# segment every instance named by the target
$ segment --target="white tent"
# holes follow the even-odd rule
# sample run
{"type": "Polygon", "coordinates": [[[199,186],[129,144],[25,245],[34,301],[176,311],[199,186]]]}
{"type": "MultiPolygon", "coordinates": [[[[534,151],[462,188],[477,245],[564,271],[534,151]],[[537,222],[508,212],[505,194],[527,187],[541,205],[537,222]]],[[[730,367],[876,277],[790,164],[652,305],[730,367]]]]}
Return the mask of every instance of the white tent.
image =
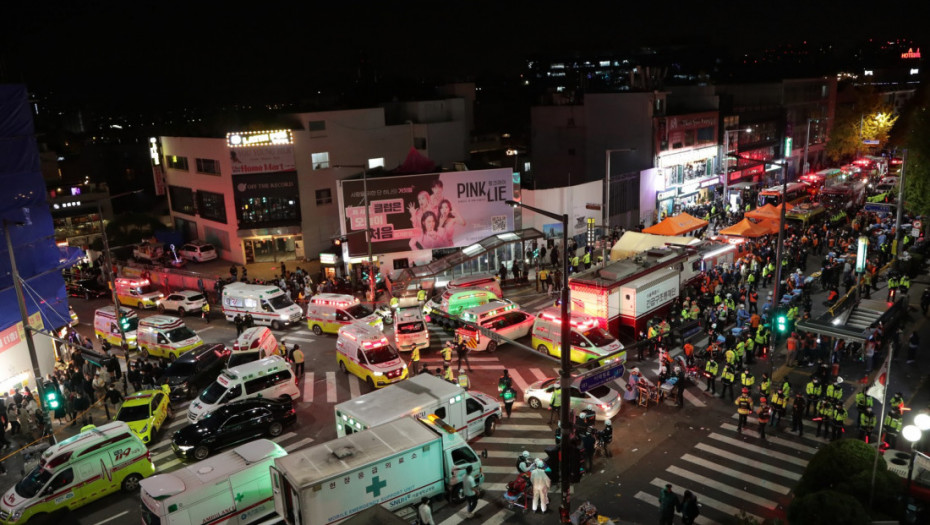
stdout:
{"type": "Polygon", "coordinates": [[[663,247],[667,244],[684,245],[697,245],[702,243],[701,239],[685,236],[668,236],[648,234],[630,231],[625,233],[621,237],[610,250],[610,260],[618,260],[632,257],[639,253],[658,247],[663,247]]]}

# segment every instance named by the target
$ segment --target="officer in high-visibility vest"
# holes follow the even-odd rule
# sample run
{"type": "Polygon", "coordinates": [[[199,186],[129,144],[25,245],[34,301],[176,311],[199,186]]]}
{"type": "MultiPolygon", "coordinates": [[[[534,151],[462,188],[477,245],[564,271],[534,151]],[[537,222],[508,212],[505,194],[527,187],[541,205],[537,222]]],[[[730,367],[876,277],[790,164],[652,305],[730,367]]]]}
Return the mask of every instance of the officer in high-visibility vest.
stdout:
{"type": "Polygon", "coordinates": [[[807,384],[805,388],[807,399],[806,416],[808,416],[812,410],[816,413],[816,408],[817,402],[822,395],[823,391],[822,385],[821,385],[818,377],[813,377],[807,384]]]}
{"type": "Polygon", "coordinates": [[[856,394],[855,399],[857,409],[857,413],[860,415],[868,409],[873,407],[873,401],[872,397],[867,394],[864,387],[861,391],[856,394]]]}
{"type": "Polygon", "coordinates": [[[750,392],[755,383],[755,379],[753,375],[748,368],[745,368],[743,372],[740,375],[740,380],[741,386],[746,390],[750,392]]]}
{"type": "Polygon", "coordinates": [[[859,438],[863,439],[867,444],[870,440],[871,434],[876,424],[876,416],[874,415],[872,407],[866,407],[865,411],[859,414],[858,422],[859,426],[859,438]]]}
{"type": "Polygon", "coordinates": [[[589,269],[591,265],[591,256],[590,251],[585,251],[584,255],[582,259],[582,263],[584,264],[585,269],[589,269]]]}
{"type": "Polygon", "coordinates": [[[729,390],[731,402],[733,399],[733,385],[735,381],[735,374],[730,364],[724,366],[723,371],[721,375],[722,385],[723,386],[720,397],[723,398],[728,390],[729,390]]]}
{"type": "Polygon", "coordinates": [[[560,413],[559,415],[562,399],[562,393],[561,386],[557,386],[553,391],[551,400],[550,401],[550,418],[549,423],[553,422],[553,420],[560,421],[560,413]]]}
{"type": "Polygon", "coordinates": [[[822,427],[823,429],[825,438],[829,433],[834,413],[833,403],[830,399],[822,398],[817,402],[816,415],[814,419],[817,423],[816,436],[820,437],[822,427]]]}
{"type": "Polygon", "coordinates": [[[754,363],[755,344],[751,336],[750,338],[747,331],[747,336],[745,340],[745,363],[750,364],[754,363]]]}
{"type": "Polygon", "coordinates": [[[753,402],[749,394],[749,388],[743,388],[741,396],[734,402],[737,406],[739,416],[738,431],[740,433],[742,432],[742,428],[746,425],[747,421],[748,415],[753,412],[753,402]]]}
{"type": "Polygon", "coordinates": [[[741,339],[737,344],[735,349],[736,357],[736,362],[735,364],[739,365],[743,364],[744,360],[745,352],[745,342],[741,339]]]}
{"type": "Polygon", "coordinates": [[[422,305],[424,304],[427,298],[427,294],[425,290],[421,289],[417,291],[417,300],[421,306],[422,305]]]}
{"type": "Polygon", "coordinates": [[[886,416],[884,423],[884,433],[885,431],[884,441],[891,449],[896,448],[896,439],[902,428],[902,421],[901,412],[896,407],[892,407],[891,411],[886,416]]]}
{"type": "Polygon", "coordinates": [[[826,391],[826,397],[831,400],[837,402],[841,402],[843,395],[843,390],[841,386],[841,381],[838,377],[836,382],[832,384],[827,386],[826,391]]]}
{"type": "Polygon", "coordinates": [[[571,269],[572,273],[579,271],[580,267],[580,260],[577,254],[571,258],[571,264],[572,268],[571,269]]]}
{"type": "Polygon", "coordinates": [[[737,354],[733,349],[728,349],[725,353],[726,364],[730,366],[735,366],[737,361],[737,354]]]}
{"type": "Polygon", "coordinates": [[[456,383],[454,375],[452,368],[448,365],[444,365],[443,370],[443,379],[449,382],[454,384],[456,383]]]}
{"type": "Polygon", "coordinates": [[[411,353],[411,364],[410,377],[415,376],[419,372],[420,360],[420,350],[418,345],[415,345],[411,353]]]}
{"type": "Polygon", "coordinates": [[[782,388],[779,388],[772,396],[770,401],[773,404],[774,410],[773,416],[770,424],[773,428],[777,428],[778,424],[786,412],[788,396],[784,393],[782,388]]]}
{"type": "Polygon", "coordinates": [[[834,408],[833,429],[832,440],[836,440],[842,437],[842,436],[845,431],[844,425],[848,415],[847,411],[843,406],[841,402],[838,401],[834,403],[834,408]]]}
{"type": "Polygon", "coordinates": [[[699,319],[700,313],[700,307],[697,301],[695,300],[692,304],[690,310],[690,319],[695,320],[699,319]]]}
{"type": "Polygon", "coordinates": [[[208,325],[210,322],[210,307],[209,302],[205,301],[202,307],[202,317],[208,325]]]}
{"type": "Polygon", "coordinates": [[[451,366],[452,356],[452,344],[449,340],[444,346],[442,350],[442,355],[443,361],[445,366],[451,366]]]}
{"type": "Polygon", "coordinates": [[[714,396],[716,393],[716,379],[719,369],[719,365],[715,359],[709,359],[705,366],[706,387],[705,392],[710,391],[714,396]]]}
{"type": "Polygon", "coordinates": [[[396,310],[398,308],[399,304],[399,299],[396,297],[391,297],[390,302],[390,307],[392,310],[396,310]]]}
{"type": "Polygon", "coordinates": [[[760,395],[767,397],[771,396],[770,395],[771,385],[771,379],[767,373],[763,373],[760,382],[760,395]]]}

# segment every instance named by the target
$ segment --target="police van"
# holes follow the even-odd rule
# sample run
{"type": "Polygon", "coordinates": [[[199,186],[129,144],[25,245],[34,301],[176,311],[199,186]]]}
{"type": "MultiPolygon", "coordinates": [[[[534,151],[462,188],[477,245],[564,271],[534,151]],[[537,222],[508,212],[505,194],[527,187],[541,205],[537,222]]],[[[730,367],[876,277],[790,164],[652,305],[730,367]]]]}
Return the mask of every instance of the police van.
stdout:
{"type": "MultiPolygon", "coordinates": [[[[94,317],[94,331],[98,339],[105,341],[118,348],[122,343],[120,328],[117,323],[116,310],[115,306],[106,306],[96,309],[94,317]]],[[[135,312],[127,308],[120,307],[120,321],[124,333],[126,337],[126,343],[130,349],[137,347],[137,331],[139,319],[135,312]]]]}
{"type": "Polygon", "coordinates": [[[380,330],[374,327],[359,323],[340,327],[338,334],[336,348],[336,355],[339,367],[344,373],[351,373],[363,380],[372,388],[380,388],[403,380],[408,377],[407,365],[380,330]]]}
{"type": "Polygon", "coordinates": [[[178,318],[164,315],[154,315],[141,320],[138,324],[137,343],[143,358],[156,357],[172,360],[176,359],[183,353],[189,351],[203,343],[202,339],[178,318]]]}
{"type": "MultiPolygon", "coordinates": [[[[530,333],[535,321],[534,316],[519,309],[518,305],[508,301],[493,300],[484,305],[468,309],[461,313],[460,318],[487,331],[507,339],[514,340],[524,337],[530,333]]],[[[472,349],[494,352],[501,343],[501,340],[472,326],[465,326],[457,329],[456,333],[467,342],[472,349]]]]}
{"type": "Polygon", "coordinates": [[[130,429],[126,422],[116,421],[102,426],[89,428],[46,449],[42,454],[38,465],[3,495],[0,505],[0,523],[7,525],[25,523],[31,519],[66,509],[76,509],[121,489],[126,492],[132,492],[137,489],[141,480],[154,474],[155,467],[150,458],[145,444],[130,429]]]}
{"type": "Polygon", "coordinates": [[[189,405],[188,419],[195,423],[219,406],[233,401],[258,397],[296,401],[300,395],[291,366],[285,359],[279,356],[273,356],[227,369],[189,405]]]}
{"type": "Polygon", "coordinates": [[[141,309],[155,309],[158,305],[158,301],[164,297],[164,294],[154,288],[148,279],[136,278],[115,278],[115,284],[117,297],[120,304],[135,307],[141,309]]]}
{"type": "Polygon", "coordinates": [[[255,285],[237,282],[223,286],[222,297],[222,306],[224,315],[227,321],[233,322],[237,314],[243,316],[250,314],[254,320],[254,324],[268,326],[277,330],[300,321],[303,315],[303,310],[291,300],[289,296],[276,286],[266,285],[255,285]]]}
{"type": "Polygon", "coordinates": [[[394,329],[395,339],[398,350],[403,351],[411,351],[415,348],[428,348],[430,344],[429,331],[424,320],[420,309],[418,308],[406,308],[398,311],[395,317],[394,329]]]}
{"type": "Polygon", "coordinates": [[[376,327],[379,331],[383,329],[383,322],[382,318],[365,305],[361,304],[358,298],[347,294],[321,293],[311,297],[307,309],[306,319],[308,328],[315,334],[329,333],[336,334],[342,326],[358,322],[376,327]]]}
{"type": "MultiPolygon", "coordinates": [[[[624,352],[607,359],[601,359],[606,355],[623,350],[623,345],[607,332],[600,327],[596,318],[586,315],[572,312],[570,320],[571,329],[570,336],[570,348],[571,361],[578,363],[584,363],[595,360],[601,365],[617,361],[626,362],[626,353],[624,352]]],[[[561,357],[561,313],[559,308],[549,307],[538,313],[533,326],[531,343],[539,352],[555,357],[561,357]]]]}

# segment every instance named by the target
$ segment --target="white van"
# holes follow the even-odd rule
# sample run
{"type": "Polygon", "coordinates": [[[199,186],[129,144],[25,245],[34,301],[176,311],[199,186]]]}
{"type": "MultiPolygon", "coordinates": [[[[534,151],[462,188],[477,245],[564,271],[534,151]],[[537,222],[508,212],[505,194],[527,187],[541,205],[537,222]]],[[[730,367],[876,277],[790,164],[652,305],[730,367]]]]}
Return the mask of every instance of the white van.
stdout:
{"type": "Polygon", "coordinates": [[[471,323],[494,334],[484,333],[469,326],[458,328],[456,333],[468,340],[474,340],[469,346],[475,350],[486,350],[494,353],[501,341],[492,335],[496,334],[508,339],[514,340],[524,337],[530,333],[535,321],[535,316],[520,310],[517,305],[508,301],[495,300],[483,305],[468,309],[462,312],[460,316],[462,320],[471,323]]]}
{"type": "Polygon", "coordinates": [[[277,331],[286,326],[299,322],[303,316],[303,309],[297,305],[279,287],[268,285],[254,285],[237,282],[223,286],[222,297],[222,308],[227,321],[232,322],[237,314],[243,315],[251,314],[255,324],[269,326],[277,331]]]}
{"type": "MultiPolygon", "coordinates": [[[[626,362],[626,353],[621,353],[607,359],[600,359],[604,356],[622,350],[623,346],[618,340],[600,327],[596,318],[586,315],[572,312],[570,321],[571,327],[570,337],[571,351],[571,361],[577,363],[585,363],[596,359],[602,365],[617,361],[626,362]]],[[[555,357],[561,357],[561,313],[559,308],[549,307],[538,313],[533,326],[531,345],[540,352],[555,357]]]]}
{"type": "Polygon", "coordinates": [[[267,357],[278,355],[278,342],[269,328],[265,327],[253,327],[245,330],[242,333],[234,343],[227,363],[226,368],[230,368],[267,357]]]}
{"type": "Polygon", "coordinates": [[[493,274],[476,274],[453,279],[446,284],[446,289],[455,291],[474,288],[487,290],[493,293],[499,298],[503,297],[499,280],[493,274]]]}
{"type": "Polygon", "coordinates": [[[273,442],[266,439],[259,439],[170,473],[159,474],[142,481],[140,485],[142,524],[185,525],[200,523],[214,523],[245,524],[256,523],[271,516],[275,512],[269,470],[275,459],[288,455],[285,450],[273,442]]]}
{"type": "Polygon", "coordinates": [[[183,353],[193,349],[203,343],[202,339],[178,318],[164,315],[154,315],[141,320],[138,325],[137,342],[143,358],[158,357],[172,360],[176,359],[183,353]]]}
{"type": "Polygon", "coordinates": [[[383,329],[383,319],[367,306],[360,303],[359,299],[351,295],[345,294],[321,293],[310,297],[306,316],[308,328],[315,334],[320,336],[323,332],[336,334],[342,326],[358,322],[364,323],[376,327],[379,331],[383,329]]]}
{"type": "MultiPolygon", "coordinates": [[[[116,310],[114,306],[107,306],[96,309],[94,317],[94,330],[98,339],[107,341],[112,345],[118,347],[122,344],[121,336],[116,317],[116,310]]],[[[132,349],[137,347],[137,332],[139,321],[137,314],[133,311],[126,308],[120,307],[120,318],[127,341],[128,347],[132,349]]]]}
{"type": "Polygon", "coordinates": [[[430,344],[429,331],[423,318],[422,311],[419,307],[399,309],[395,317],[394,328],[395,340],[398,350],[403,351],[411,351],[415,348],[428,348],[430,344]]]}
{"type": "Polygon", "coordinates": [[[365,324],[357,323],[341,327],[338,333],[336,348],[336,355],[339,368],[345,373],[352,373],[364,381],[372,388],[380,388],[403,380],[408,377],[407,365],[380,330],[365,324]]]}
{"type": "Polygon", "coordinates": [[[102,426],[89,428],[48,448],[43,452],[38,465],[4,494],[0,503],[0,523],[7,524],[26,523],[31,519],[49,515],[65,509],[76,509],[121,489],[126,492],[132,492],[137,488],[141,480],[154,474],[155,467],[149,456],[147,447],[130,429],[126,422],[116,421],[102,426]]]}
{"type": "Polygon", "coordinates": [[[227,369],[190,404],[188,411],[188,419],[192,422],[197,422],[218,406],[237,400],[258,397],[296,401],[300,395],[291,366],[285,359],[279,356],[273,356],[227,369]]]}

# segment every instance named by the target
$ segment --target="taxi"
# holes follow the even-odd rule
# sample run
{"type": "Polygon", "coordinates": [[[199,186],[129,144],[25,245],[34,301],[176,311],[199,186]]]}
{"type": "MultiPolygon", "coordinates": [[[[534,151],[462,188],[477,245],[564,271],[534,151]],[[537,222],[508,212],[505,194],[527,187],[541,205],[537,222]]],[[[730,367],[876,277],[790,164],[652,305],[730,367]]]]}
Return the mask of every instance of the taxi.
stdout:
{"type": "Polygon", "coordinates": [[[306,316],[307,326],[316,336],[325,333],[337,334],[341,327],[358,322],[376,327],[380,332],[383,328],[383,319],[366,305],[361,304],[358,298],[347,294],[320,293],[311,297],[308,304],[306,316]]]}
{"type": "Polygon", "coordinates": [[[136,435],[146,444],[150,443],[155,432],[159,430],[171,415],[170,401],[169,399],[170,389],[169,385],[162,385],[161,389],[143,390],[127,396],[114,419],[126,423],[132,432],[136,435]]]}
{"type": "Polygon", "coordinates": [[[379,388],[399,382],[407,378],[409,373],[406,364],[399,354],[396,348],[392,346],[382,332],[374,327],[359,323],[340,328],[337,339],[336,354],[339,367],[344,373],[351,373],[363,380],[372,388],[379,388]]]}

